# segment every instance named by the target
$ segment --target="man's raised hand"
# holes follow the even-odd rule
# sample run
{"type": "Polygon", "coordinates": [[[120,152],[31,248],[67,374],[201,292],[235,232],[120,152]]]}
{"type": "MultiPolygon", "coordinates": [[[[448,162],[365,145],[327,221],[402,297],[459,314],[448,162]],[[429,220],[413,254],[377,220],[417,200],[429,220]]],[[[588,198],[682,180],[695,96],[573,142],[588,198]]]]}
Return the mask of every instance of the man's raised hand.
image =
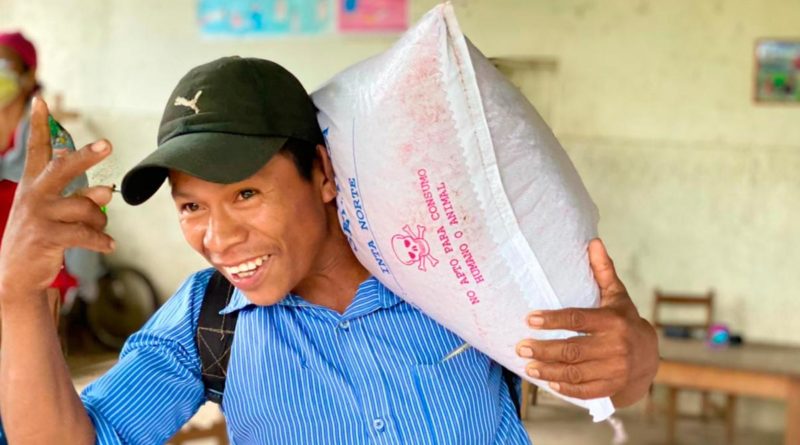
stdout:
{"type": "Polygon", "coordinates": [[[65,198],[61,193],[71,181],[110,155],[112,145],[106,140],[97,141],[78,150],[53,159],[48,119],[49,113],[46,103],[39,97],[33,100],[31,115],[31,126],[23,175],[18,186],[0,250],[0,286],[2,286],[3,304],[46,289],[56,277],[63,264],[64,252],[68,248],[79,247],[103,253],[111,252],[114,248],[114,240],[104,232],[107,221],[106,216],[100,209],[112,199],[111,187],[99,186],[85,188],[65,198]]]}

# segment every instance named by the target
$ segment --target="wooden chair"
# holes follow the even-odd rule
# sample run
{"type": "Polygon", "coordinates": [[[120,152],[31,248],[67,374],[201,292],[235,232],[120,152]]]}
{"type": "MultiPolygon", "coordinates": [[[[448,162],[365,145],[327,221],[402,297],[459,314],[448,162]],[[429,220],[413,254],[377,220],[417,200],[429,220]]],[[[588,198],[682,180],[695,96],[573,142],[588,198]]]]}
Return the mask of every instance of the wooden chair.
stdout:
{"type": "MultiPolygon", "coordinates": [[[[656,289],[654,295],[653,315],[652,321],[656,329],[662,333],[666,327],[684,329],[695,334],[696,337],[706,338],[713,319],[714,297],[714,291],[710,290],[705,294],[700,295],[684,294],[668,294],[656,289]],[[704,312],[703,320],[694,322],[664,321],[662,309],[666,307],[680,307],[684,309],[698,309],[704,312]]],[[[726,406],[720,409],[712,403],[709,392],[702,390],[702,417],[705,421],[715,412],[720,414],[725,419],[728,444],[733,443],[735,426],[735,410],[736,398],[733,394],[727,396],[726,406]]],[[[667,421],[667,443],[674,444],[676,424],[678,413],[678,392],[683,388],[668,386],[667,421]]],[[[646,413],[651,419],[654,411],[654,406],[652,398],[653,386],[651,385],[649,394],[646,403],[646,413]]]]}
{"type": "Polygon", "coordinates": [[[702,330],[703,337],[705,335],[712,323],[713,315],[713,309],[714,291],[710,290],[705,294],[700,295],[682,294],[666,294],[657,289],[654,294],[653,317],[653,323],[656,329],[662,330],[665,326],[684,328],[695,331],[702,330]],[[685,322],[675,321],[663,322],[661,310],[662,306],[681,306],[685,308],[700,308],[705,311],[704,318],[701,322],[685,322]]]}

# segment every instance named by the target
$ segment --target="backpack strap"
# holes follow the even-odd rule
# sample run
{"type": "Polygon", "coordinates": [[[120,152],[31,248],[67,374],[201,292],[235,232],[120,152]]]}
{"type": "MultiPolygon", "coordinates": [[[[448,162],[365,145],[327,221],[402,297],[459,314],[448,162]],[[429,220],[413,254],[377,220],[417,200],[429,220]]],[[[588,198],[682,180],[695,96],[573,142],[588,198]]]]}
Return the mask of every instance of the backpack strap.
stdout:
{"type": "Polygon", "coordinates": [[[229,304],[235,287],[219,272],[215,271],[208,283],[199,314],[196,337],[196,343],[201,363],[202,377],[207,399],[218,404],[222,403],[229,358],[239,311],[221,316],[219,312],[229,304]]]}

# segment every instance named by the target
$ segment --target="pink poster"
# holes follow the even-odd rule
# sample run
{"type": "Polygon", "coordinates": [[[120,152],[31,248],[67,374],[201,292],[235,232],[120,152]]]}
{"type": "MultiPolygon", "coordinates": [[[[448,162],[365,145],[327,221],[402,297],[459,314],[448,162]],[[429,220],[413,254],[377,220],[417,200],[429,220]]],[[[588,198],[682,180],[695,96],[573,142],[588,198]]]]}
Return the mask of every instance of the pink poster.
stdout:
{"type": "Polygon", "coordinates": [[[338,29],[342,32],[402,32],[408,27],[408,0],[339,0],[339,12],[338,29]]]}

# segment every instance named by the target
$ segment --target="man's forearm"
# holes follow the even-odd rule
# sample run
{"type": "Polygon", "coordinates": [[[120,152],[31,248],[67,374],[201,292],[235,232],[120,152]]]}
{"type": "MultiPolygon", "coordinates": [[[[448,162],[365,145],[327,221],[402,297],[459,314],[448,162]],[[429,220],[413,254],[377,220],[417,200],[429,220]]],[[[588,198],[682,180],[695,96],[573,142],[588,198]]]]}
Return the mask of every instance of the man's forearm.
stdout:
{"type": "Polygon", "coordinates": [[[2,322],[2,344],[0,348],[0,408],[6,433],[12,444],[42,443],[62,443],[69,437],[69,443],[80,444],[93,444],[95,440],[94,427],[74,388],[60,345],[50,309],[44,296],[33,294],[24,298],[17,296],[9,303],[4,303],[9,300],[0,289],[0,301],[4,302],[0,310],[2,322]]]}

